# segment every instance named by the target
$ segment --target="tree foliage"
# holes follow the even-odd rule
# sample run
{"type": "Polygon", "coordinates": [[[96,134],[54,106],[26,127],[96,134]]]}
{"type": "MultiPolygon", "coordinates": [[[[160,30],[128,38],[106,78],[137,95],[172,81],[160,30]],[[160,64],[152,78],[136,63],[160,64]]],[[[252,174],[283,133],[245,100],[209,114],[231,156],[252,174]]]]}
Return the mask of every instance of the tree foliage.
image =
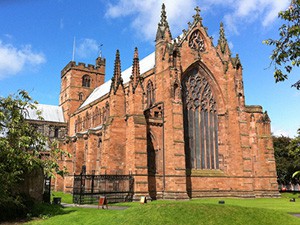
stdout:
{"type": "MultiPolygon", "coordinates": [[[[0,96],[0,203],[12,197],[16,199],[17,194],[15,190],[20,181],[22,181],[25,175],[37,168],[42,168],[45,175],[53,175],[54,173],[63,174],[64,170],[60,169],[57,161],[59,157],[64,156],[65,152],[57,148],[57,143],[52,143],[51,147],[47,149],[49,145],[47,138],[41,133],[31,124],[27,122],[26,117],[28,114],[28,109],[36,110],[35,101],[34,103],[26,91],[19,91],[18,95],[11,95],[5,98],[0,96]],[[46,151],[49,156],[48,157],[44,157],[46,151]]],[[[41,113],[37,111],[37,115],[41,115],[41,113]]]]}
{"type": "MultiPolygon", "coordinates": [[[[275,47],[271,55],[272,64],[274,64],[275,68],[274,77],[276,82],[284,81],[284,80],[288,79],[288,74],[292,71],[293,67],[300,67],[300,0],[292,0],[290,6],[287,10],[279,12],[279,17],[284,21],[283,25],[279,28],[279,40],[271,39],[265,40],[264,43],[275,47]]],[[[300,88],[300,80],[292,86],[296,87],[299,91],[300,88]]]]}
{"type": "Polygon", "coordinates": [[[294,138],[291,138],[283,136],[276,137],[276,136],[273,137],[274,149],[275,156],[278,181],[281,184],[297,183],[298,179],[293,178],[293,175],[295,171],[300,170],[300,133],[299,136],[294,138]]]}

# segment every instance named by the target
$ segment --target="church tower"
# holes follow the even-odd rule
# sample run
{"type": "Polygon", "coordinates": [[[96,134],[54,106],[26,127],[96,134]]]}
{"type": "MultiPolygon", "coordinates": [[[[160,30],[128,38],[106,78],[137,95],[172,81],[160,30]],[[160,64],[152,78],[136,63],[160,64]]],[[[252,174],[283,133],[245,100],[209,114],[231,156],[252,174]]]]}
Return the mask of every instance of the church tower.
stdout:
{"type": "Polygon", "coordinates": [[[92,92],[95,88],[103,84],[105,79],[105,65],[106,61],[105,58],[99,57],[96,60],[96,65],[80,63],[76,64],[76,61],[70,61],[61,72],[61,86],[59,104],[63,109],[65,120],[68,121],[70,115],[76,111],[92,92]]]}

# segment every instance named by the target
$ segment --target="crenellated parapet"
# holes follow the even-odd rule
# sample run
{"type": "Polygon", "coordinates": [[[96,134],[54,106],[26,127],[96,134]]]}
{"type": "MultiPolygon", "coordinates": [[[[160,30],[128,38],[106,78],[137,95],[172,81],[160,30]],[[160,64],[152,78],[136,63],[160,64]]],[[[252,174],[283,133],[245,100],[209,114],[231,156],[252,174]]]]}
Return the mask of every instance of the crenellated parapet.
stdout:
{"type": "Polygon", "coordinates": [[[105,69],[105,65],[106,61],[105,58],[100,58],[99,56],[96,60],[96,65],[83,63],[81,62],[76,63],[75,61],[71,61],[65,66],[61,72],[61,77],[63,77],[68,71],[73,69],[74,70],[78,70],[90,73],[103,73],[103,66],[105,69]]]}

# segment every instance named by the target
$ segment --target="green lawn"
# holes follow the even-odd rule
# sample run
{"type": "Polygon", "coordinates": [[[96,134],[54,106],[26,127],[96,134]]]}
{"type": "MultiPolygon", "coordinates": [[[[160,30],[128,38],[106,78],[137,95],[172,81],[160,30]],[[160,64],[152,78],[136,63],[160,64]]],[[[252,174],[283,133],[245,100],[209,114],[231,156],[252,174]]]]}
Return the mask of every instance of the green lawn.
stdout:
{"type": "MultiPolygon", "coordinates": [[[[229,224],[255,225],[282,224],[287,225],[300,224],[300,219],[288,214],[291,213],[300,213],[300,199],[298,195],[284,194],[280,199],[240,199],[224,198],[225,204],[223,205],[218,204],[219,199],[201,199],[186,201],[155,201],[142,205],[138,203],[125,203],[130,207],[125,210],[110,210],[78,208],[66,208],[61,211],[59,215],[47,219],[34,221],[26,224],[51,224],[55,225],[60,224],[66,225],[71,224],[146,224],[204,224],[208,225],[229,224]],[[289,202],[290,197],[295,197],[297,202],[289,202]]],[[[71,199],[61,193],[63,203],[65,198],[70,200],[71,199]]]]}

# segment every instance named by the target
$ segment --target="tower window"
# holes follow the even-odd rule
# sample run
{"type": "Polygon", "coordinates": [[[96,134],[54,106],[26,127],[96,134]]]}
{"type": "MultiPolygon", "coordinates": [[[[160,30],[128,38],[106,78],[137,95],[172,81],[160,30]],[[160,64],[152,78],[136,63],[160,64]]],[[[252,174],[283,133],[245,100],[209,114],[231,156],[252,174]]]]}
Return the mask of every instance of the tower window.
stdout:
{"type": "Polygon", "coordinates": [[[83,99],[83,93],[81,93],[83,92],[79,93],[79,100],[82,101],[83,99]]]}
{"type": "Polygon", "coordinates": [[[90,87],[90,77],[88,75],[84,75],[82,78],[82,86],[85,87],[90,87]]]}

